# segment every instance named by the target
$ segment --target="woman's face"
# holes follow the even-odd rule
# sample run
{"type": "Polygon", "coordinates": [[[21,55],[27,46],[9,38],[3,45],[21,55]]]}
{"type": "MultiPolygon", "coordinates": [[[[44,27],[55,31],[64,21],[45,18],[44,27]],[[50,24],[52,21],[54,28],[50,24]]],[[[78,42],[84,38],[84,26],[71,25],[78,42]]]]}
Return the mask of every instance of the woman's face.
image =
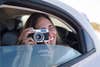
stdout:
{"type": "Polygon", "coordinates": [[[49,40],[46,42],[44,43],[49,44],[56,44],[56,40],[57,34],[56,28],[54,26],[48,19],[44,17],[40,17],[38,20],[36,25],[35,26],[36,29],[39,29],[44,28],[49,30],[49,40]]]}

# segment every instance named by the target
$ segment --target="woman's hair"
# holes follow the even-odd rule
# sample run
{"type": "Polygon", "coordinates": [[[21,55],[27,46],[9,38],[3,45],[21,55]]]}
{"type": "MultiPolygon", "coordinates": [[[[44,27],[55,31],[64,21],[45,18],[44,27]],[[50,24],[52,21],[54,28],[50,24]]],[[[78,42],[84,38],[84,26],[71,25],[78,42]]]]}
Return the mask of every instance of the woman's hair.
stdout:
{"type": "Polygon", "coordinates": [[[51,20],[48,16],[48,15],[40,13],[36,13],[36,12],[32,14],[27,21],[25,25],[25,28],[31,27],[35,28],[35,24],[36,25],[39,18],[42,17],[46,18],[47,19],[53,24],[51,20]]]}

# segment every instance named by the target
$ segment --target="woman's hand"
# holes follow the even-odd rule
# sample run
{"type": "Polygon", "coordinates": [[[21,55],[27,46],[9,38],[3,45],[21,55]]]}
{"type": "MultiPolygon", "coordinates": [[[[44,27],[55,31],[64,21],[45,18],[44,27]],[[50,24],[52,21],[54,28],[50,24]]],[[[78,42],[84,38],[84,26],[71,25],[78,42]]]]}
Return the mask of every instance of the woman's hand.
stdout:
{"type": "Polygon", "coordinates": [[[31,34],[34,33],[34,29],[31,27],[29,28],[27,28],[23,30],[19,37],[18,41],[22,44],[29,44],[32,45],[37,43],[33,40],[33,38],[32,37],[28,37],[30,33],[31,34]]]}

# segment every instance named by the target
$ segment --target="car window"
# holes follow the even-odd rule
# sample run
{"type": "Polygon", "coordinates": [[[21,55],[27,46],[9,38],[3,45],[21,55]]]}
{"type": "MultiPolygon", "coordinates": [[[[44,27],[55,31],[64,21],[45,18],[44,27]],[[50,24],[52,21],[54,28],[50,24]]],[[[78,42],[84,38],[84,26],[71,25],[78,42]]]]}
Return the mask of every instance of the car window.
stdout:
{"type": "MultiPolygon", "coordinates": [[[[26,44],[27,40],[25,40],[24,44],[20,38],[21,34],[25,28],[26,22],[27,22],[29,18],[34,12],[28,11],[17,9],[13,11],[14,8],[8,9],[5,8],[5,9],[6,12],[7,10],[11,11],[10,13],[0,12],[5,18],[1,20],[0,25],[1,25],[0,28],[0,43],[1,41],[0,46],[1,44],[0,49],[0,66],[3,67],[36,67],[46,67],[59,66],[59,65],[67,62],[75,58],[80,56],[81,54],[81,53],[76,47],[74,48],[73,49],[72,45],[79,45],[79,43],[76,36],[77,36],[77,33],[74,28],[69,25],[69,27],[66,23],[65,25],[64,21],[54,16],[52,16],[48,14],[46,14],[51,20],[54,25],[49,25],[48,29],[45,30],[41,28],[39,29],[37,26],[35,33],[33,33],[30,35],[28,37],[34,40],[39,43],[30,44],[31,43],[26,44]],[[47,40],[49,39],[49,35],[54,37],[53,35],[47,34],[52,32],[54,35],[54,31],[56,28],[57,36],[57,40],[55,42],[57,43],[51,42],[54,44],[48,43],[46,41],[47,40]],[[41,41],[45,41],[47,44],[44,43],[45,42],[40,43],[41,41]],[[42,40],[40,39],[38,39],[42,37],[42,40]],[[48,30],[49,29],[51,30],[48,30]]],[[[44,27],[43,24],[42,27],[44,27]]],[[[0,9],[3,10],[4,10],[4,9],[0,9]]],[[[41,12],[36,12],[39,13],[41,12]]],[[[25,37],[24,35],[23,37],[25,37]]],[[[52,40],[52,37],[51,38],[52,40]]],[[[23,39],[24,41],[24,38],[23,39]]]]}

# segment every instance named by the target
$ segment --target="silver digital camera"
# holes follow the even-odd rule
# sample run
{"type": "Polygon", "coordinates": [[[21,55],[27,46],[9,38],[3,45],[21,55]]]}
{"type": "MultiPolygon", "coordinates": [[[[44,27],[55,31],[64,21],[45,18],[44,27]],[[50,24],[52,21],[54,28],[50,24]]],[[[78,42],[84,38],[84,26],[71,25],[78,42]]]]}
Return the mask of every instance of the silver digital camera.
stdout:
{"type": "Polygon", "coordinates": [[[37,29],[36,28],[35,33],[29,34],[28,38],[29,37],[32,37],[34,41],[40,43],[38,42],[43,42],[49,40],[49,33],[48,29],[37,29]]]}

